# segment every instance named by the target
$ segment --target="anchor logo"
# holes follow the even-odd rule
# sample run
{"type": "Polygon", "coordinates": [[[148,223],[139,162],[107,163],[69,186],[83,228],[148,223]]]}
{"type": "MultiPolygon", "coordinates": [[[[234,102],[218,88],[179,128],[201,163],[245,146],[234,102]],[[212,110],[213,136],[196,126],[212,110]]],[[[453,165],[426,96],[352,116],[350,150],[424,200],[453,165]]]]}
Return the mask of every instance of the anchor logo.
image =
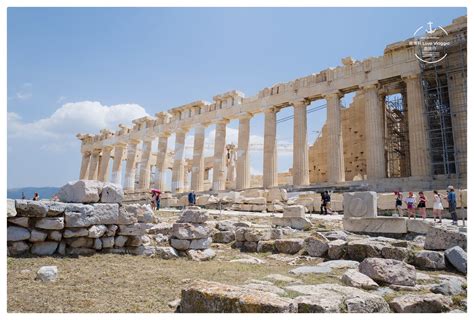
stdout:
{"type": "Polygon", "coordinates": [[[433,22],[429,21],[431,22],[426,23],[429,25],[429,29],[427,29],[429,30],[425,29],[426,33],[430,34],[434,33],[437,29],[438,28],[432,29],[433,22]]]}

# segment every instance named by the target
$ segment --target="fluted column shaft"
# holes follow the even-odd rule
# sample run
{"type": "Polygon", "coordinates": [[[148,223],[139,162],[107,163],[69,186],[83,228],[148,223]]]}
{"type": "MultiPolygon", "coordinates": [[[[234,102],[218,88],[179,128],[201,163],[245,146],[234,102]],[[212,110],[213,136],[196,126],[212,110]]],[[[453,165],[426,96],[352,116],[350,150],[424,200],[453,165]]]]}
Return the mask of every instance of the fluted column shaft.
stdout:
{"type": "Polygon", "coordinates": [[[343,144],[340,101],[341,95],[338,93],[331,93],[326,96],[327,104],[327,126],[328,130],[327,163],[328,182],[332,183],[336,183],[345,181],[345,172],[344,163],[343,144]]]}
{"type": "Polygon", "coordinates": [[[150,170],[151,164],[152,144],[152,140],[147,140],[143,141],[142,151],[139,169],[140,171],[138,189],[141,190],[145,190],[149,188],[150,186],[150,176],[151,172],[150,170]]]}
{"type": "Polygon", "coordinates": [[[226,134],[226,130],[227,120],[221,120],[216,123],[216,130],[214,150],[213,176],[213,190],[216,191],[225,190],[225,152],[226,134]]]}
{"type": "Polygon", "coordinates": [[[111,153],[113,149],[113,147],[107,146],[103,148],[102,153],[102,157],[100,162],[100,166],[98,178],[97,180],[105,182],[109,181],[109,173],[111,153]]]}
{"type": "Polygon", "coordinates": [[[82,157],[81,166],[79,179],[81,180],[89,178],[88,177],[89,164],[91,159],[91,152],[83,152],[82,155],[82,157]]]}
{"type": "Polygon", "coordinates": [[[384,137],[385,131],[383,118],[384,116],[384,107],[378,93],[378,89],[376,85],[370,85],[364,88],[365,102],[366,100],[365,111],[365,128],[366,144],[367,178],[370,179],[378,179],[386,177],[385,142],[384,137]]]}
{"type": "Polygon", "coordinates": [[[245,115],[240,118],[239,122],[238,143],[237,149],[236,178],[236,189],[240,190],[245,189],[250,187],[250,170],[249,147],[250,127],[250,123],[251,115],[245,115]]]}
{"type": "Polygon", "coordinates": [[[125,148],[125,145],[121,144],[117,144],[114,148],[114,159],[112,168],[112,172],[111,181],[112,183],[121,185],[122,181],[122,165],[125,148]]]}
{"type": "Polygon", "coordinates": [[[293,158],[293,166],[292,170],[293,178],[293,185],[300,186],[304,186],[309,185],[309,161],[307,137],[307,105],[310,104],[306,101],[298,101],[294,102],[293,101],[294,113],[293,158]]]}
{"type": "Polygon", "coordinates": [[[429,143],[427,128],[427,120],[424,112],[423,94],[421,88],[421,83],[419,75],[413,75],[405,78],[406,86],[407,105],[408,113],[409,142],[411,175],[414,176],[426,176],[430,175],[430,166],[429,143]]]}
{"type": "Polygon", "coordinates": [[[164,190],[165,184],[164,177],[165,179],[166,163],[166,159],[168,151],[168,140],[169,134],[163,134],[159,136],[158,145],[158,151],[156,161],[156,170],[155,181],[154,183],[155,187],[161,190],[164,190]]]}
{"type": "Polygon", "coordinates": [[[204,183],[204,153],[205,131],[205,125],[200,125],[194,128],[194,134],[193,160],[192,166],[191,189],[195,191],[203,191],[204,183]]]}
{"type": "Polygon", "coordinates": [[[136,159],[138,152],[138,141],[130,141],[127,147],[127,157],[125,177],[124,190],[131,192],[135,190],[136,165],[136,159]]]}
{"type": "Polygon", "coordinates": [[[172,191],[176,193],[184,192],[184,160],[185,162],[184,156],[185,146],[186,130],[181,129],[176,132],[175,143],[175,156],[173,165],[172,180],[172,191]]]}
{"type": "Polygon", "coordinates": [[[263,171],[263,188],[269,188],[278,186],[277,156],[276,127],[277,129],[276,119],[276,115],[277,111],[276,108],[270,108],[265,111],[264,136],[264,148],[263,171]]]}
{"type": "Polygon", "coordinates": [[[88,180],[97,180],[98,170],[99,161],[99,157],[101,150],[93,150],[91,156],[88,173],[88,180]]]}

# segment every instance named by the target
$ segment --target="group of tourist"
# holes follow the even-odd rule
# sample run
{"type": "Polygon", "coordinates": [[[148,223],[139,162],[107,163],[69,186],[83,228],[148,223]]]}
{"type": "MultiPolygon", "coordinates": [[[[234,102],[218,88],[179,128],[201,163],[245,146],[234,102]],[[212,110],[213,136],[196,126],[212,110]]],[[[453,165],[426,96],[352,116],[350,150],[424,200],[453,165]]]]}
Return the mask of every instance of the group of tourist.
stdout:
{"type": "MultiPolygon", "coordinates": [[[[416,219],[416,213],[417,209],[422,219],[426,220],[426,207],[427,199],[422,191],[418,192],[418,201],[413,192],[408,192],[408,197],[403,198],[402,192],[395,192],[396,198],[395,206],[400,216],[404,216],[404,210],[403,205],[405,202],[408,219],[412,218],[416,219]]],[[[448,186],[447,191],[447,196],[440,195],[438,191],[434,190],[433,205],[433,218],[435,222],[442,223],[442,215],[444,208],[442,203],[442,199],[446,199],[448,201],[449,209],[448,209],[451,216],[453,225],[457,225],[456,202],[456,194],[453,186],[448,186]]]]}
{"type": "MultiPolygon", "coordinates": [[[[161,191],[158,189],[151,189],[150,193],[151,195],[151,205],[153,210],[159,210],[160,208],[160,201],[161,191]]],[[[188,195],[188,205],[192,206],[197,204],[196,203],[196,195],[193,189],[188,195]]]]}

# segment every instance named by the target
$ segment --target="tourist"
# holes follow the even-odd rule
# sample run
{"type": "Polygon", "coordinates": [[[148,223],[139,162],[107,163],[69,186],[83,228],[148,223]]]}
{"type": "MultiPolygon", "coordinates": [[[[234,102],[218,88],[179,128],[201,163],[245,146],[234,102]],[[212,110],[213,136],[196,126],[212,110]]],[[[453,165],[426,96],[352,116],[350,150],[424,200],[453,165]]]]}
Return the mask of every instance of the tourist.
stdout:
{"type": "Polygon", "coordinates": [[[407,206],[408,216],[409,220],[412,216],[415,220],[416,218],[415,205],[416,199],[414,196],[413,192],[410,192],[409,191],[407,199],[406,197],[404,201],[405,202],[407,206]]]}
{"type": "Polygon", "coordinates": [[[396,198],[396,208],[400,217],[404,216],[403,215],[403,207],[402,209],[403,202],[402,193],[397,191],[395,192],[396,198]]]}
{"type": "Polygon", "coordinates": [[[328,191],[325,191],[321,193],[321,200],[320,213],[326,215],[328,214],[328,207],[329,209],[331,199],[329,194],[328,191]]]}
{"type": "Polygon", "coordinates": [[[35,191],[34,196],[32,200],[37,201],[39,200],[39,195],[37,191],[36,193],[35,191]]]}
{"type": "Polygon", "coordinates": [[[188,195],[188,202],[190,206],[192,206],[196,205],[196,195],[194,191],[195,190],[191,190],[191,191],[188,195]]]}
{"type": "Polygon", "coordinates": [[[158,212],[160,208],[160,204],[161,192],[159,189],[153,189],[153,191],[155,195],[155,207],[158,212]]]}
{"type": "Polygon", "coordinates": [[[26,199],[24,192],[22,192],[21,200],[22,198],[23,200],[26,199]]]}
{"type": "Polygon", "coordinates": [[[439,194],[437,190],[433,191],[434,195],[433,210],[433,214],[434,222],[436,222],[436,217],[440,218],[439,219],[438,223],[442,223],[442,213],[443,209],[444,209],[442,204],[440,195],[439,194]]]}
{"type": "Polygon", "coordinates": [[[453,225],[457,225],[457,221],[456,206],[456,194],[453,186],[448,186],[448,196],[445,198],[448,200],[449,208],[449,212],[451,216],[453,225]]]}
{"type": "Polygon", "coordinates": [[[417,207],[419,210],[421,216],[424,221],[426,218],[426,198],[423,192],[421,190],[419,193],[419,201],[417,207]]]}
{"type": "Polygon", "coordinates": [[[153,211],[155,211],[157,206],[156,203],[157,193],[153,190],[151,190],[151,207],[153,211]]]}

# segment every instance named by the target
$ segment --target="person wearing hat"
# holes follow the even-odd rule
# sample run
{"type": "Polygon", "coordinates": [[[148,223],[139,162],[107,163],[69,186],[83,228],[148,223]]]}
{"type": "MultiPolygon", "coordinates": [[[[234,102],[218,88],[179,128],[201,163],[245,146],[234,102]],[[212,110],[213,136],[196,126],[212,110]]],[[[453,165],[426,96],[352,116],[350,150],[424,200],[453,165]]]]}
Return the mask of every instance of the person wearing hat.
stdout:
{"type": "Polygon", "coordinates": [[[449,212],[451,216],[453,225],[457,225],[457,221],[456,206],[456,194],[453,186],[449,185],[447,189],[448,194],[446,198],[448,202],[449,206],[449,212]]]}

